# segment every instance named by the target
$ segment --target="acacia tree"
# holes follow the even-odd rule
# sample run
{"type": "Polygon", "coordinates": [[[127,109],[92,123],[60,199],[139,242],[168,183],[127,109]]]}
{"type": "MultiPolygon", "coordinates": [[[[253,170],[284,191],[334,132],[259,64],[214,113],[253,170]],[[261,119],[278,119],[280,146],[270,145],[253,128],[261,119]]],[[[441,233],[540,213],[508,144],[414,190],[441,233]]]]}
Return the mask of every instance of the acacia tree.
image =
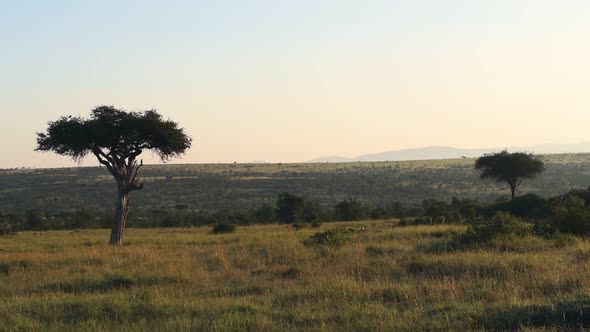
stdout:
{"type": "Polygon", "coordinates": [[[510,153],[505,150],[497,153],[485,154],[477,159],[474,166],[475,170],[480,171],[480,179],[491,179],[497,182],[506,182],[510,186],[511,194],[511,198],[514,200],[516,189],[521,184],[524,179],[532,179],[545,170],[544,164],[540,157],[531,153],[521,152],[510,153]]]}
{"type": "Polygon", "coordinates": [[[37,144],[36,151],[52,151],[58,154],[71,157],[75,160],[79,161],[89,154],[93,154],[115,179],[117,184],[117,196],[115,212],[115,219],[110,238],[110,245],[121,245],[123,240],[123,232],[129,208],[129,195],[131,191],[143,189],[143,184],[139,181],[138,174],[140,169],[143,165],[143,160],[138,162],[137,158],[144,150],[149,150],[157,154],[163,162],[180,155],[191,147],[191,139],[177,123],[169,120],[164,120],[156,110],[150,110],[139,112],[128,112],[109,106],[100,106],[93,109],[89,119],[70,116],[60,118],[56,121],[48,123],[47,133],[37,133],[37,144]]]}

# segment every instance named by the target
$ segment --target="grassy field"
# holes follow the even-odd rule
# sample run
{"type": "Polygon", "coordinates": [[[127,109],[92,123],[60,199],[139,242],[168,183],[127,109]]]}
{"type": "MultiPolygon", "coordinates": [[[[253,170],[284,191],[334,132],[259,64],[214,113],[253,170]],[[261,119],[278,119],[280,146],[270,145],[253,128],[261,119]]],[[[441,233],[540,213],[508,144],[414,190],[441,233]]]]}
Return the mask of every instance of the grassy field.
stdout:
{"type": "Polygon", "coordinates": [[[0,330],[205,330],[216,331],[239,330],[359,331],[481,330],[532,329],[548,330],[569,328],[575,330],[590,326],[590,241],[581,239],[544,240],[540,238],[502,239],[488,249],[449,251],[444,248],[454,234],[463,231],[463,226],[424,226],[398,227],[396,220],[386,221],[322,225],[320,230],[308,228],[298,231],[286,225],[245,226],[231,234],[217,235],[209,234],[211,228],[174,229],[127,229],[126,246],[114,248],[106,245],[108,230],[76,231],[23,232],[13,236],[0,237],[0,330]],[[356,228],[359,232],[351,242],[338,247],[304,245],[304,241],[316,232],[343,226],[356,228]]]}

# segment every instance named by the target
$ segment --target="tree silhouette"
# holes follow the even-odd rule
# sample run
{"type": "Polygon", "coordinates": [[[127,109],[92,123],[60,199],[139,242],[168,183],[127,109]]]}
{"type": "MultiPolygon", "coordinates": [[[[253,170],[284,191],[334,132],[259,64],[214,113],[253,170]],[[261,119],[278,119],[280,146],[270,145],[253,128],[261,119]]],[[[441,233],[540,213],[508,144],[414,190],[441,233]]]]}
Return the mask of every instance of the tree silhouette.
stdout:
{"type": "Polygon", "coordinates": [[[505,150],[497,153],[485,154],[477,159],[474,166],[475,170],[480,171],[480,179],[491,179],[497,182],[505,182],[509,184],[511,192],[511,198],[514,199],[517,186],[518,187],[524,179],[532,179],[545,170],[544,164],[540,157],[530,153],[522,152],[510,153],[505,150]]]}
{"type": "Polygon", "coordinates": [[[156,153],[163,162],[183,154],[191,145],[191,139],[177,123],[169,120],[164,120],[156,110],[150,110],[139,112],[128,112],[109,106],[100,106],[93,109],[89,119],[70,116],[60,118],[56,121],[48,123],[47,133],[37,133],[37,144],[36,151],[52,151],[58,154],[70,157],[79,161],[89,154],[93,154],[98,160],[100,164],[104,165],[117,182],[118,192],[115,213],[115,219],[110,238],[110,245],[121,245],[123,240],[123,232],[127,215],[129,210],[129,193],[143,188],[143,184],[139,181],[138,173],[143,164],[143,160],[138,162],[137,158],[143,151],[148,150],[156,153]]]}

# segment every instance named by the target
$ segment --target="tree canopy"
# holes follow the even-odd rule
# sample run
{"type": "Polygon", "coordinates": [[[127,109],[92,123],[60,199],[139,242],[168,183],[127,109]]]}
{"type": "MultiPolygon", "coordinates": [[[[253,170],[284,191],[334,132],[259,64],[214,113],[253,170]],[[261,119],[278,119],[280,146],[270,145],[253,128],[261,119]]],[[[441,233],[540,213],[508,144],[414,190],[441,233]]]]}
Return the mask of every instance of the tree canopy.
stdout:
{"type": "Polygon", "coordinates": [[[80,117],[66,116],[48,124],[47,133],[37,133],[37,151],[52,151],[61,155],[69,156],[76,160],[83,158],[89,153],[93,153],[99,160],[108,156],[118,160],[140,155],[143,150],[152,150],[164,161],[184,153],[191,145],[191,138],[184,133],[183,129],[178,127],[177,123],[164,119],[155,109],[142,112],[128,112],[117,109],[112,106],[99,106],[92,110],[90,118],[86,119],[80,117]]]}
{"type": "Polygon", "coordinates": [[[474,166],[475,170],[480,171],[480,179],[491,179],[497,182],[505,182],[509,184],[511,191],[511,197],[514,198],[516,188],[521,184],[524,179],[532,179],[545,170],[544,164],[540,157],[531,153],[521,152],[510,153],[506,150],[497,153],[485,154],[477,159],[474,166]]]}

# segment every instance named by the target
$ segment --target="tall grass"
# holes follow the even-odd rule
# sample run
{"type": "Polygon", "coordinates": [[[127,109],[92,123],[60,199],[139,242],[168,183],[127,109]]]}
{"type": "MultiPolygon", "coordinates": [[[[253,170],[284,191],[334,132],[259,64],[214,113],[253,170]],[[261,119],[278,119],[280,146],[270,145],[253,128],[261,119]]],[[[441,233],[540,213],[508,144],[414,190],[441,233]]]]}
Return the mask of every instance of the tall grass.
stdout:
{"type": "MultiPolygon", "coordinates": [[[[340,246],[307,246],[303,243],[319,230],[313,228],[296,231],[292,227],[277,225],[243,227],[230,234],[210,235],[211,228],[177,229],[128,229],[127,245],[118,249],[107,246],[108,230],[79,231],[27,232],[8,237],[0,237],[0,330],[205,330],[216,331],[239,330],[362,330],[366,331],[475,330],[498,330],[528,328],[556,329],[590,327],[590,240],[581,240],[555,247],[549,240],[512,239],[519,245],[461,250],[445,250],[443,244],[465,228],[458,226],[430,226],[396,227],[394,221],[362,223],[362,235],[340,246]],[[529,244],[532,250],[523,250],[529,244]]],[[[320,231],[344,226],[361,228],[361,224],[325,224],[320,231]]]]}

